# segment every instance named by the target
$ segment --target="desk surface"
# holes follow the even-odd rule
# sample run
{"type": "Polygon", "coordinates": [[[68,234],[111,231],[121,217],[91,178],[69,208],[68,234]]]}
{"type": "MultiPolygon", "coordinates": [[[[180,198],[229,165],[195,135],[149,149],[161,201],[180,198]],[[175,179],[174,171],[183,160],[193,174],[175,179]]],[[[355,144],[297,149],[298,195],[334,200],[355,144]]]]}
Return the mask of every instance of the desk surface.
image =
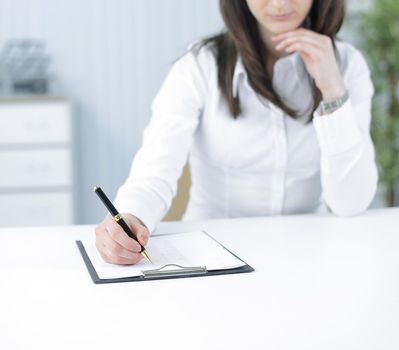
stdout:
{"type": "Polygon", "coordinates": [[[75,244],[75,240],[93,234],[94,226],[0,229],[0,349],[115,349],[127,347],[137,349],[294,349],[341,350],[370,349],[399,350],[399,208],[370,211],[361,216],[350,218],[306,215],[160,224],[158,233],[203,228],[256,269],[255,273],[145,282],[98,285],[93,284],[75,244]]]}

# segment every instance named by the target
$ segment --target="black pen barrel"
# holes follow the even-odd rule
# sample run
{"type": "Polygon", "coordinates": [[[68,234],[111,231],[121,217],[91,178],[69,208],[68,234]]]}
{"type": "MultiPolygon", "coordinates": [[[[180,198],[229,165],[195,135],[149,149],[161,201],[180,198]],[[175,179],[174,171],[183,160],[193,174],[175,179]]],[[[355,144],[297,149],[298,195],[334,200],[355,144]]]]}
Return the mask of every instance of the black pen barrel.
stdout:
{"type": "Polygon", "coordinates": [[[133,239],[140,244],[141,249],[140,253],[144,251],[145,249],[140,243],[127,224],[112,203],[108,198],[101,188],[101,187],[97,186],[93,189],[104,204],[115,220],[122,228],[129,237],[133,239]]]}
{"type": "Polygon", "coordinates": [[[112,203],[108,198],[101,188],[98,186],[97,185],[94,189],[94,190],[100,199],[106,207],[113,217],[114,217],[119,214],[117,210],[112,203]]]}

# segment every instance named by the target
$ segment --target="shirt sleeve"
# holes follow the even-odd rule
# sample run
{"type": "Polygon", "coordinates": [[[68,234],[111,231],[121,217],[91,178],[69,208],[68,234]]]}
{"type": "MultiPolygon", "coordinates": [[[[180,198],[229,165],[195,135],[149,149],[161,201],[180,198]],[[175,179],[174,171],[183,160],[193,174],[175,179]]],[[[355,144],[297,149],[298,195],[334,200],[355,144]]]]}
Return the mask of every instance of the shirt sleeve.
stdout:
{"type": "Polygon", "coordinates": [[[349,216],[358,214],[366,210],[370,204],[375,194],[378,180],[378,174],[375,159],[374,147],[370,136],[371,104],[374,89],[371,81],[368,67],[361,53],[356,51],[352,58],[344,79],[345,85],[349,93],[349,100],[339,109],[328,115],[320,115],[320,106],[315,112],[313,122],[321,151],[321,180],[324,200],[332,212],[341,216],[349,216]]]}
{"type": "Polygon", "coordinates": [[[118,189],[114,203],[120,212],[130,213],[141,219],[148,229],[152,233],[169,209],[171,202],[177,191],[177,181],[187,160],[188,154],[192,144],[193,138],[203,107],[206,88],[205,80],[198,59],[197,54],[190,50],[174,64],[167,76],[160,90],[152,104],[152,117],[143,134],[143,144],[134,157],[128,177],[122,186],[118,189]]]}

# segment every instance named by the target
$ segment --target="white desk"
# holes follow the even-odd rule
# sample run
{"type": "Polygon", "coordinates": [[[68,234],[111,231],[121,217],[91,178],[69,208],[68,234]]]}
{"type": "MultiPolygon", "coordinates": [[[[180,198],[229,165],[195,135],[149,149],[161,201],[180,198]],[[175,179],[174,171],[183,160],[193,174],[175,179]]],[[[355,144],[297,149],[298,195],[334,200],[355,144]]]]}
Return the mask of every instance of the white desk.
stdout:
{"type": "Polygon", "coordinates": [[[93,233],[93,226],[0,229],[0,348],[5,350],[20,349],[135,349],[139,350],[160,349],[284,349],[351,350],[360,349],[399,350],[399,209],[371,211],[356,218],[342,218],[310,215],[160,224],[159,232],[190,230],[200,228],[206,230],[255,268],[255,272],[246,274],[157,281],[100,285],[93,284],[85,267],[74,241],[93,233]]]}

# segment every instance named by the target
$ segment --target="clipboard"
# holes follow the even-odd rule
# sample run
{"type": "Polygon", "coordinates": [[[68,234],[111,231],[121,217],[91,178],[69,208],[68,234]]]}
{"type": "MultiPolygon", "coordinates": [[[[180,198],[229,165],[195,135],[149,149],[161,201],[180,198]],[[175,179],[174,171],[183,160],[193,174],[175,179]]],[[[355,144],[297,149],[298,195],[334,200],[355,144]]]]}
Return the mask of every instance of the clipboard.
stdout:
{"type": "MultiPolygon", "coordinates": [[[[171,279],[197,277],[202,277],[220,275],[254,272],[254,268],[250,266],[207,233],[205,231],[201,231],[242,263],[242,266],[237,267],[218,269],[208,269],[207,266],[184,266],[177,264],[171,263],[155,269],[148,269],[142,270],[142,275],[126,277],[106,278],[100,278],[83,244],[80,240],[75,241],[92,280],[96,284],[149,281],[154,280],[171,279]]],[[[171,234],[154,235],[151,237],[154,237],[179,234],[180,233],[169,233],[171,234]]]]}

